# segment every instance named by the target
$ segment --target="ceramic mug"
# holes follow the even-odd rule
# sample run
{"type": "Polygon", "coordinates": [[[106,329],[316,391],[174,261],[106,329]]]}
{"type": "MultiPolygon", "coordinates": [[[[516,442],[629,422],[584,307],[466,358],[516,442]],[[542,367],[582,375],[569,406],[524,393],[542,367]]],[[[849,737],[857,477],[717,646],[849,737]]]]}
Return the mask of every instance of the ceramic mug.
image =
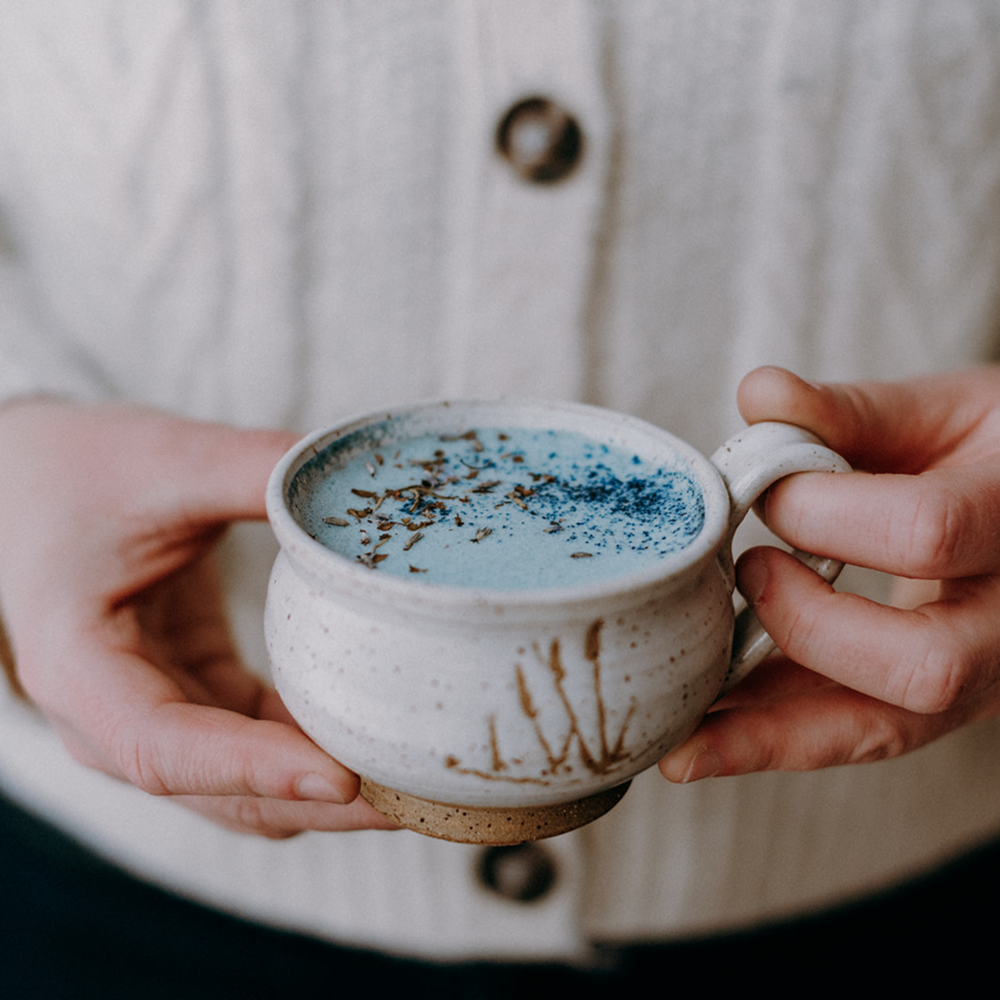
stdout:
{"type": "MultiPolygon", "coordinates": [[[[733,533],[755,501],[778,478],[804,471],[847,471],[847,463],[805,430],[777,423],[755,424],[727,442],[709,459],[681,440],[636,418],[583,405],[503,400],[422,404],[363,417],[307,436],[281,459],[267,484],[267,513],[281,547],[270,582],[264,623],[274,682],[291,714],[316,744],[362,776],[362,796],[397,823],[432,836],[474,843],[515,843],[565,832],[601,816],[621,798],[631,779],[689,736],[714,700],[758,664],[774,646],[749,609],[734,609],[733,533]],[[440,578],[434,559],[451,560],[458,552],[457,579],[440,578]],[[427,451],[418,460],[397,458],[414,441],[427,451]],[[528,578],[505,578],[506,566],[524,563],[528,578]],[[570,441],[591,457],[569,461],[570,441]],[[520,550],[512,539],[527,529],[535,532],[520,550]],[[344,538],[359,548],[335,551],[344,538]],[[608,454],[624,463],[610,472],[608,454]],[[320,498],[336,487],[340,500],[320,498]]],[[[836,578],[840,563],[796,553],[828,580],[836,578]]]]}

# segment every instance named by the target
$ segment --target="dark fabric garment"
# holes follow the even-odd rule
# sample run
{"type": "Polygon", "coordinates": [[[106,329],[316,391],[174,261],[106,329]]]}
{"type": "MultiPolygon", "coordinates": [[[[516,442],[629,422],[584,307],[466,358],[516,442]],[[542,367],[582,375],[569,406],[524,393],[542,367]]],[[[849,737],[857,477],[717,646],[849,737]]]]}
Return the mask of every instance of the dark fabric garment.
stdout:
{"type": "Polygon", "coordinates": [[[881,897],[819,916],[750,932],[704,940],[628,948],[598,947],[595,968],[584,970],[553,965],[428,964],[344,948],[239,920],[153,888],[99,859],[55,829],[0,798],[0,995],[9,1000],[63,998],[114,1000],[250,1000],[257,997],[348,996],[357,989],[366,997],[461,998],[603,997],[622,990],[669,992],[693,989],[700,993],[756,983],[779,992],[883,982],[894,987],[928,983],[928,976],[944,973],[951,988],[977,983],[993,966],[994,904],[1000,888],[1000,844],[978,850],[937,873],[881,897]]]}

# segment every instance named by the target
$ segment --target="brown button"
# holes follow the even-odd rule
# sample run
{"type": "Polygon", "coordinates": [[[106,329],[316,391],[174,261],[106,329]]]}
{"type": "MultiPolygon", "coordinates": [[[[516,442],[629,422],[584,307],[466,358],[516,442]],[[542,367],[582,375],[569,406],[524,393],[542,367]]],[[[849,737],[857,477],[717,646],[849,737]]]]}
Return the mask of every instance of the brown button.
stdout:
{"type": "Polygon", "coordinates": [[[536,843],[526,843],[518,845],[486,848],[482,853],[479,866],[479,877],[484,886],[503,898],[519,902],[533,902],[544,896],[553,887],[556,877],[556,867],[550,853],[536,843]]]}
{"type": "Polygon", "coordinates": [[[577,120],[561,107],[550,100],[540,97],[531,97],[516,104],[510,109],[499,124],[496,135],[497,147],[513,168],[525,179],[537,183],[549,183],[561,180],[569,174],[580,160],[583,150],[583,136],[577,120]]]}

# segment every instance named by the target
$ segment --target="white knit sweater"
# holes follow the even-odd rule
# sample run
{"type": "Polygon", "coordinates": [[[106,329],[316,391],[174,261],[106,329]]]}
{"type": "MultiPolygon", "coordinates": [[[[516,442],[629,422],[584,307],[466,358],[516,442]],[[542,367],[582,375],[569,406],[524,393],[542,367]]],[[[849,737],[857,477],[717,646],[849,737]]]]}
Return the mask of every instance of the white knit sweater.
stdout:
{"type": "MultiPolygon", "coordinates": [[[[507,393],[580,399],[639,414],[710,450],[739,426],[733,395],[740,376],[758,363],[780,363],[815,378],[895,377],[992,358],[1000,328],[1000,6],[988,0],[801,2],[498,0],[217,0],[5,0],[0,5],[0,393],[53,389],[87,398],[130,397],[198,417],[308,429],[346,414],[418,397],[507,393]],[[537,186],[519,180],[493,149],[495,123],[518,98],[547,95],[575,113],[586,135],[582,164],[565,182],[537,186]]],[[[810,774],[769,774],[676,787],[646,773],[607,818],[547,844],[561,862],[555,890],[533,905],[506,902],[476,886],[476,850],[403,833],[308,834],[280,844],[226,832],[177,806],[80,769],[33,712],[5,694],[0,701],[0,785],[17,798],[140,875],[225,909],[333,939],[431,956],[580,956],[591,937],[637,940],[710,932],[811,909],[896,881],[1000,830],[1000,730],[979,725],[900,760],[810,774]]],[[[273,546],[260,526],[237,532],[229,547],[234,612],[250,659],[264,669],[259,617],[273,546]]]]}

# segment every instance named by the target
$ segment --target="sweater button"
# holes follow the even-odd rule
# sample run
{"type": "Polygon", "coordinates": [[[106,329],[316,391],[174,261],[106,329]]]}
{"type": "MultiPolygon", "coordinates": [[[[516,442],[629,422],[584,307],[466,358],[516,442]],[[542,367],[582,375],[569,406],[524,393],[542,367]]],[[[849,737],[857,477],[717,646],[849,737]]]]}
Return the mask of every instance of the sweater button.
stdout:
{"type": "Polygon", "coordinates": [[[550,853],[536,843],[526,843],[517,845],[487,848],[481,853],[478,870],[479,881],[488,889],[504,899],[525,903],[537,901],[550,891],[556,881],[556,867],[550,853]]]}
{"type": "Polygon", "coordinates": [[[563,108],[547,98],[531,97],[516,103],[505,115],[497,128],[496,137],[497,149],[522,178],[535,183],[552,183],[565,178],[579,162],[583,151],[583,136],[577,120],[563,108]]]}

